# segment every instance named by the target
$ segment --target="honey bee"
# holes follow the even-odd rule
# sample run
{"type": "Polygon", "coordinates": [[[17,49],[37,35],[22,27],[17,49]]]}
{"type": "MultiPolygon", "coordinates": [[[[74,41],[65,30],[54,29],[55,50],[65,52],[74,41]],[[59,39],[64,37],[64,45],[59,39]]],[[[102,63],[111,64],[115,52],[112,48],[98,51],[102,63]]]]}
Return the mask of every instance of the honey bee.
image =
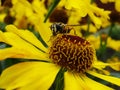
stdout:
{"type": "MultiPolygon", "coordinates": [[[[68,25],[60,22],[58,23],[53,23],[50,27],[50,28],[54,37],[55,36],[58,34],[65,34],[69,33],[72,29],[74,30],[72,26],[81,26],[79,25],[68,25]]],[[[74,32],[75,34],[75,31],[74,32]]]]}

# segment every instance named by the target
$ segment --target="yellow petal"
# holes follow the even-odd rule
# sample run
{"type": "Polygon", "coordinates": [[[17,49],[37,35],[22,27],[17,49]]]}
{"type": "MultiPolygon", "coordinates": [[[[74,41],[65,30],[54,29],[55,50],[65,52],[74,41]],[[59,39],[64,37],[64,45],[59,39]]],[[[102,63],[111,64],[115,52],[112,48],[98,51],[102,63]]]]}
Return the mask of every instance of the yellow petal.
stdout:
{"type": "Polygon", "coordinates": [[[56,64],[41,62],[23,62],[25,63],[20,63],[12,66],[4,70],[1,75],[0,80],[0,88],[3,88],[8,90],[12,90],[18,88],[18,89],[21,88],[20,90],[48,90],[52,84],[57,74],[60,69],[60,68],[55,65],[56,64]]]}
{"type": "Polygon", "coordinates": [[[101,22],[100,18],[96,17],[90,10],[88,14],[89,15],[91,19],[95,24],[96,27],[99,28],[100,28],[101,24],[102,26],[102,20],[101,22]]]}
{"type": "MultiPolygon", "coordinates": [[[[90,28],[89,31],[95,33],[97,30],[97,28],[92,24],[90,24],[90,28]]],[[[81,28],[82,29],[87,31],[88,25],[82,25],[81,28]]],[[[92,36],[93,36],[93,35],[92,34],[92,36]]]]}
{"type": "Polygon", "coordinates": [[[74,8],[74,9],[78,10],[76,11],[80,13],[78,14],[83,17],[85,17],[87,14],[90,3],[88,2],[91,0],[87,0],[87,2],[84,0],[85,1],[81,0],[76,0],[72,1],[74,0],[69,0],[68,2],[67,0],[67,4],[66,2],[65,8],[70,9],[74,8]]]}
{"type": "Polygon", "coordinates": [[[100,67],[105,68],[107,66],[111,66],[120,65],[120,62],[118,62],[106,63],[100,61],[96,61],[93,65],[94,67],[98,67],[102,66],[100,67]]]}
{"type": "Polygon", "coordinates": [[[110,1],[108,0],[101,0],[102,3],[108,3],[110,1]]]}
{"type": "Polygon", "coordinates": [[[2,42],[3,41],[1,37],[0,38],[0,42],[2,42]]]}
{"type": "Polygon", "coordinates": [[[95,81],[91,79],[86,76],[82,76],[83,80],[85,81],[86,85],[87,85],[91,88],[88,90],[114,90],[114,89],[104,85],[95,81]]]}
{"type": "Polygon", "coordinates": [[[36,25],[36,29],[38,30],[43,40],[49,45],[49,41],[51,36],[52,36],[52,31],[51,33],[50,26],[52,24],[48,23],[44,23],[42,22],[41,21],[40,26],[36,25]]]}
{"type": "MultiPolygon", "coordinates": [[[[0,13],[0,22],[4,22],[5,16],[6,18],[7,13],[0,13]]],[[[1,6],[1,2],[0,0],[0,4],[1,6]]],[[[1,10],[2,12],[2,9],[1,10]]]]}
{"type": "Polygon", "coordinates": [[[27,30],[19,30],[13,25],[7,25],[6,27],[7,31],[13,32],[14,33],[21,37],[23,39],[29,42],[34,45],[40,49],[45,50],[43,51],[47,51],[47,50],[43,45],[35,36],[33,33],[27,30]]]}
{"type": "Polygon", "coordinates": [[[116,85],[120,86],[120,78],[118,78],[111,76],[104,75],[100,74],[90,71],[88,73],[94,76],[104,80],[116,85]]]}
{"type": "Polygon", "coordinates": [[[37,53],[37,55],[30,52],[26,50],[24,50],[24,51],[18,48],[12,48],[14,47],[10,48],[0,49],[0,60],[4,60],[8,58],[18,58],[31,59],[41,60],[45,59],[45,62],[47,58],[42,58],[44,57],[40,56],[41,54],[38,55],[37,53]]]}
{"type": "Polygon", "coordinates": [[[44,23],[43,24],[44,19],[43,14],[41,16],[41,12],[40,14],[36,15],[38,14],[34,14],[29,18],[31,23],[34,25],[35,25],[35,30],[39,32],[40,35],[47,45],[49,45],[49,41],[51,36],[52,36],[52,31],[51,33],[50,27],[51,23],[48,22],[44,23]]]}
{"type": "Polygon", "coordinates": [[[91,43],[94,47],[95,49],[99,49],[100,43],[100,36],[89,35],[87,38],[91,43]]]}
{"type": "Polygon", "coordinates": [[[0,42],[5,42],[3,33],[4,32],[0,31],[0,42]]]}
{"type": "MultiPolygon", "coordinates": [[[[108,66],[117,71],[119,71],[120,69],[120,62],[117,61],[115,62],[116,61],[112,62],[114,61],[107,63],[105,63],[100,61],[96,61],[95,63],[94,61],[93,67],[97,69],[102,71],[104,74],[109,75],[110,75],[110,72],[104,69],[107,65],[108,66]]],[[[111,61],[110,59],[109,61],[111,61]]],[[[116,59],[117,59],[117,58],[116,57],[116,59]]]]}
{"type": "Polygon", "coordinates": [[[115,8],[119,13],[120,11],[120,0],[115,0],[115,8]]]}
{"type": "Polygon", "coordinates": [[[120,71],[120,64],[119,57],[116,56],[116,57],[111,58],[106,61],[110,64],[109,66],[113,69],[117,71],[120,71]]]}
{"type": "Polygon", "coordinates": [[[120,47],[120,40],[115,40],[110,37],[108,37],[107,42],[108,40],[107,46],[117,51],[119,51],[120,47]]]}
{"type": "Polygon", "coordinates": [[[3,42],[4,41],[0,36],[0,42],[3,42]]]}
{"type": "Polygon", "coordinates": [[[109,63],[105,63],[100,61],[95,61],[93,65],[94,68],[101,69],[106,68],[104,67],[111,65],[109,63]]]}
{"type": "Polygon", "coordinates": [[[64,81],[65,79],[65,89],[63,90],[90,90],[90,89],[84,82],[80,77],[79,75],[73,75],[73,73],[65,72],[64,81]]]}
{"type": "MultiPolygon", "coordinates": [[[[42,51],[38,49],[31,44],[21,38],[15,34],[11,32],[7,32],[3,33],[0,32],[0,37],[3,38],[4,42],[12,46],[13,47],[15,48],[13,49],[17,51],[10,51],[12,50],[9,51],[8,49],[4,50],[1,50],[0,52],[2,53],[2,51],[3,51],[4,55],[6,50],[10,52],[7,53],[11,52],[15,52],[15,54],[18,53],[18,54],[22,52],[25,53],[26,53],[27,57],[31,55],[32,56],[36,56],[31,59],[38,57],[36,58],[40,58],[44,60],[47,59],[47,55],[46,57],[47,54],[42,52],[42,51]]],[[[18,58],[23,58],[21,57],[20,57],[18,58]]],[[[11,58],[10,56],[9,58],[11,58]]]]}
{"type": "Polygon", "coordinates": [[[66,2],[65,8],[71,10],[69,9],[75,8],[79,8],[79,1],[81,0],[77,1],[79,0],[76,0],[72,1],[74,0],[70,0],[66,2]],[[78,3],[77,4],[77,2],[78,2],[78,3]]]}

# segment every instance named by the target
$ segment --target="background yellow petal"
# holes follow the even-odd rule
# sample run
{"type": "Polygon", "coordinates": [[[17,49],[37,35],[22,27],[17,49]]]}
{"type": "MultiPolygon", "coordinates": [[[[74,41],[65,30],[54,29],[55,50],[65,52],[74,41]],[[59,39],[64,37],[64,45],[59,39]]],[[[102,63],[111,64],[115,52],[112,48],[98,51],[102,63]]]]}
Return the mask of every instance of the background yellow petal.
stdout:
{"type": "Polygon", "coordinates": [[[93,80],[85,76],[82,76],[83,80],[85,81],[86,85],[88,85],[91,89],[88,90],[114,90],[114,89],[104,85],[93,80]]]}
{"type": "Polygon", "coordinates": [[[20,90],[48,90],[49,88],[52,84],[60,68],[58,67],[56,67],[56,65],[51,63],[39,62],[23,62],[25,63],[20,63],[12,66],[3,71],[0,78],[0,88],[9,89],[14,90],[12,89],[20,88],[20,90]]]}
{"type": "MultiPolygon", "coordinates": [[[[1,36],[0,37],[2,37],[5,43],[6,43],[12,46],[13,47],[15,48],[13,49],[17,51],[11,51],[13,52],[15,52],[15,54],[18,53],[18,54],[20,53],[24,54],[22,53],[26,53],[25,56],[27,56],[27,57],[31,55],[32,57],[33,55],[32,59],[38,57],[36,58],[47,59],[47,54],[42,52],[42,51],[35,47],[33,45],[26,41],[21,38],[15,34],[11,32],[6,32],[4,33],[0,33],[1,36]]],[[[10,51],[7,49],[5,50],[1,50],[0,53],[2,53],[2,51],[5,55],[5,51],[8,50],[9,51],[8,54],[9,52],[10,54],[11,50],[10,51]]],[[[24,57],[20,57],[18,58],[22,58],[24,57]]],[[[10,56],[9,58],[11,58],[10,56]]]]}
{"type": "Polygon", "coordinates": [[[120,41],[119,40],[115,40],[110,37],[108,37],[107,41],[107,43],[108,41],[107,46],[117,51],[119,51],[120,49],[120,41]]]}
{"type": "Polygon", "coordinates": [[[107,66],[111,65],[109,63],[105,63],[100,61],[95,61],[93,65],[94,68],[101,69],[101,70],[107,66]]]}
{"type": "Polygon", "coordinates": [[[65,72],[64,81],[65,79],[65,89],[63,90],[90,90],[90,89],[84,82],[80,77],[79,75],[73,75],[73,73],[65,72]]]}
{"type": "Polygon", "coordinates": [[[104,80],[116,85],[120,86],[120,78],[118,78],[111,76],[104,75],[100,74],[90,71],[88,73],[94,76],[104,80]]]}
{"type": "Polygon", "coordinates": [[[75,1],[71,0],[68,0],[66,3],[65,8],[69,9],[73,9],[73,7],[76,11],[77,9],[77,11],[81,17],[85,17],[87,15],[89,6],[90,6],[90,2],[89,1],[91,0],[84,1],[86,0],[82,1],[84,0],[73,0],[75,1]]]}
{"type": "Polygon", "coordinates": [[[119,13],[120,11],[120,0],[115,0],[115,8],[119,13]]]}
{"type": "Polygon", "coordinates": [[[7,31],[13,32],[14,33],[21,37],[23,39],[29,42],[34,45],[40,49],[43,49],[41,50],[47,51],[47,50],[43,45],[35,36],[33,33],[27,30],[19,30],[13,25],[10,25],[6,26],[7,31]]]}
{"type": "Polygon", "coordinates": [[[110,67],[115,70],[118,71],[120,71],[120,62],[119,57],[115,56],[115,57],[108,59],[107,62],[108,62],[110,67]]]}
{"type": "Polygon", "coordinates": [[[117,67],[117,69],[120,65],[120,62],[119,61],[115,62],[110,62],[112,63],[108,62],[110,63],[105,63],[100,61],[96,61],[93,65],[93,67],[94,67],[98,69],[102,69],[106,67],[107,66],[113,67],[117,67]]]}
{"type": "Polygon", "coordinates": [[[95,16],[90,10],[89,13],[88,13],[91,19],[95,24],[96,27],[99,28],[100,28],[100,27],[102,24],[102,22],[100,18],[95,16]]]}

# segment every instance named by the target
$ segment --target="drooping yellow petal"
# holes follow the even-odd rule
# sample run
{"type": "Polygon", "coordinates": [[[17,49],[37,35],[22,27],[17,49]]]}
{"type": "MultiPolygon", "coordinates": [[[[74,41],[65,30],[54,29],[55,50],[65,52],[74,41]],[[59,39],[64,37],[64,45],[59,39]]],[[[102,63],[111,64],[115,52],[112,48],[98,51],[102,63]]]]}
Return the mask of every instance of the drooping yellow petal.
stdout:
{"type": "Polygon", "coordinates": [[[120,71],[120,64],[119,57],[116,56],[116,57],[111,58],[106,61],[110,64],[110,66],[111,68],[117,71],[120,71]]]}
{"type": "Polygon", "coordinates": [[[96,61],[93,65],[93,67],[98,68],[96,69],[101,69],[101,70],[107,66],[112,67],[117,67],[114,69],[119,71],[120,62],[119,61],[115,62],[113,62],[105,63],[100,61],[96,61]]]}
{"type": "MultiPolygon", "coordinates": [[[[13,55],[15,55],[16,53],[17,56],[17,54],[18,53],[19,56],[21,57],[16,56],[18,57],[19,58],[27,57],[31,56],[30,57],[32,56],[32,59],[37,57],[38,58],[42,58],[40,59],[46,60],[47,58],[46,54],[47,56],[47,54],[42,52],[42,51],[38,49],[31,44],[21,38],[15,34],[11,32],[6,32],[4,33],[0,32],[0,37],[5,41],[2,41],[10,45],[14,48],[13,50],[18,50],[16,51],[11,51],[12,49],[8,49],[4,50],[4,49],[0,51],[1,54],[2,52],[5,56],[6,58],[7,55],[4,54],[7,53],[6,51],[8,51],[8,54],[10,54],[10,52],[12,53],[15,52],[12,56],[13,58],[13,55]],[[23,54],[21,55],[20,56],[19,54],[23,54]]],[[[7,56],[11,56],[12,55],[9,55],[7,56]]],[[[4,56],[3,55],[2,59],[4,57],[4,56]]],[[[11,58],[11,57],[8,57],[10,58],[11,58]]]]}
{"type": "Polygon", "coordinates": [[[107,66],[109,66],[109,63],[105,63],[100,61],[95,61],[93,65],[93,67],[94,67],[98,69],[102,69],[106,67],[107,66]]]}
{"type": "Polygon", "coordinates": [[[43,45],[35,36],[33,33],[27,30],[19,30],[13,25],[10,25],[6,26],[7,31],[13,32],[14,33],[21,37],[23,39],[29,42],[34,45],[40,49],[43,49],[41,50],[47,51],[47,50],[43,45]]]}
{"type": "Polygon", "coordinates": [[[2,88],[8,90],[12,90],[17,88],[21,90],[48,90],[52,84],[60,68],[55,65],[56,64],[41,62],[23,62],[25,63],[20,63],[12,66],[4,70],[1,75],[0,80],[0,88],[2,88]]]}
{"type": "Polygon", "coordinates": [[[90,71],[88,73],[94,76],[104,80],[116,85],[120,86],[120,78],[118,78],[111,76],[104,75],[100,74],[90,71]]]}
{"type": "Polygon", "coordinates": [[[99,60],[94,62],[93,65],[93,67],[101,71],[103,72],[101,73],[104,73],[106,75],[110,75],[110,72],[109,71],[104,69],[104,68],[109,67],[110,67],[115,70],[118,71],[120,70],[120,62],[116,59],[118,58],[113,58],[117,60],[118,61],[112,61],[113,59],[111,61],[111,58],[108,62],[110,63],[106,63],[99,61],[99,60]]]}
{"type": "Polygon", "coordinates": [[[89,90],[114,90],[114,89],[104,85],[95,81],[91,79],[86,76],[82,76],[82,77],[86,84],[87,85],[92,89],[89,90]]]}
{"type": "Polygon", "coordinates": [[[65,72],[64,81],[65,79],[65,89],[63,90],[90,90],[90,89],[84,82],[80,77],[79,75],[73,75],[73,73],[65,72]]]}
{"type": "Polygon", "coordinates": [[[45,61],[48,59],[41,56],[43,55],[39,54],[39,55],[35,53],[35,54],[32,53],[26,50],[22,50],[19,48],[15,48],[14,47],[10,48],[0,49],[0,60],[4,60],[8,58],[19,58],[30,59],[43,60],[45,59],[45,61]]]}

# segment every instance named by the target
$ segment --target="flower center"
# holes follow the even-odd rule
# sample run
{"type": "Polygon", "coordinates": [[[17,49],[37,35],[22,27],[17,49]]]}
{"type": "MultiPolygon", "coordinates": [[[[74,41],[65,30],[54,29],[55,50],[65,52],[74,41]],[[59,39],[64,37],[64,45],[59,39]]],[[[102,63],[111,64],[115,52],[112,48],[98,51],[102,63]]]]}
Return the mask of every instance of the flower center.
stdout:
{"type": "Polygon", "coordinates": [[[62,67],[66,68],[67,70],[76,72],[80,73],[82,72],[83,74],[86,70],[90,69],[91,66],[93,62],[95,54],[95,51],[92,45],[86,40],[82,38],[77,36],[69,35],[58,34],[54,39],[53,38],[52,44],[50,48],[49,54],[49,58],[53,60],[52,61],[56,64],[61,66],[62,67]]]}

